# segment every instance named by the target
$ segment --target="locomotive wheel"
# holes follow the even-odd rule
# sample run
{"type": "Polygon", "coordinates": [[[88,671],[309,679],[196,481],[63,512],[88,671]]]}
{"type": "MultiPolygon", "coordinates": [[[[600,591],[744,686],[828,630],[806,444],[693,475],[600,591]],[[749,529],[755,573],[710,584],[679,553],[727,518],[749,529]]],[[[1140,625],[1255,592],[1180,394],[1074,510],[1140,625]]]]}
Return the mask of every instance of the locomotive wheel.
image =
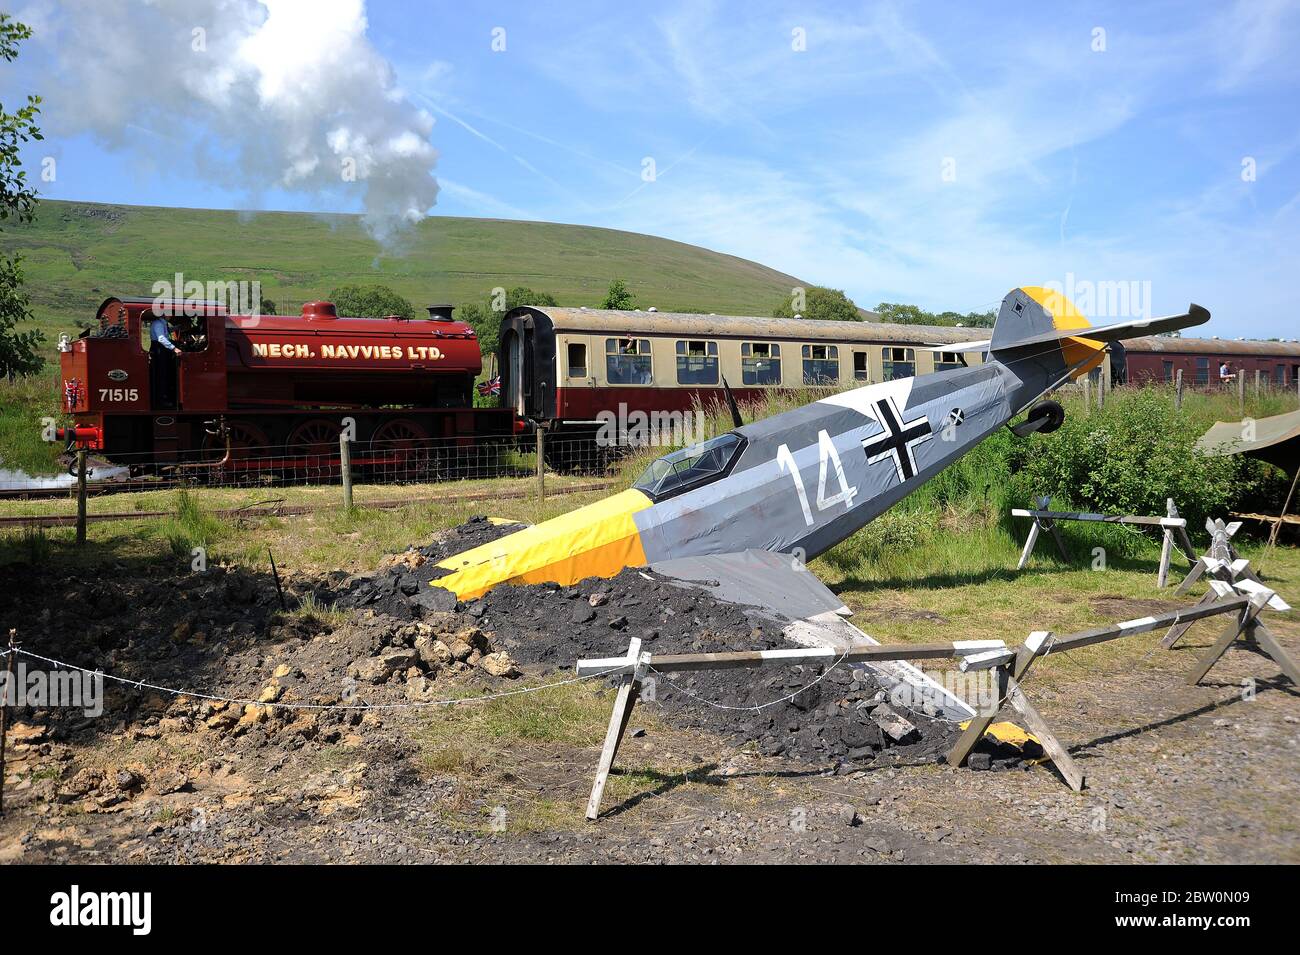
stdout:
{"type": "Polygon", "coordinates": [[[310,419],[299,424],[291,430],[286,443],[286,454],[291,457],[332,457],[338,454],[341,425],[327,419],[310,419]]]}
{"type": "Polygon", "coordinates": [[[376,457],[389,458],[394,460],[370,465],[370,470],[375,473],[388,475],[398,479],[426,476],[435,453],[427,430],[414,420],[405,418],[396,418],[384,422],[375,429],[370,442],[370,454],[376,457]]]}
{"type": "Polygon", "coordinates": [[[286,466],[286,477],[292,480],[312,480],[331,477],[339,473],[339,436],[342,429],[339,423],[325,419],[309,419],[300,423],[291,430],[285,444],[286,466]]]}
{"type": "MultiPolygon", "coordinates": [[[[258,469],[237,467],[237,463],[269,456],[270,441],[263,430],[250,421],[236,420],[226,424],[230,450],[230,459],[225,465],[213,468],[213,475],[224,474],[228,468],[238,477],[254,480],[260,475],[258,469]]],[[[226,452],[226,436],[206,434],[201,447],[201,460],[215,466],[222,462],[226,452]]]]}

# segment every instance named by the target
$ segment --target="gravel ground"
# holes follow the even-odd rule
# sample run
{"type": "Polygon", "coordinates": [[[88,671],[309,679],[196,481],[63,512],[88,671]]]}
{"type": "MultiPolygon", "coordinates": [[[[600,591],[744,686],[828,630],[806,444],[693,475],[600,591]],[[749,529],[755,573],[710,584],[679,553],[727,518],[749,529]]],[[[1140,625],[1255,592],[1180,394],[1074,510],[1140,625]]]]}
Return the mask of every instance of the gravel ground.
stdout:
{"type": "MultiPolygon", "coordinates": [[[[604,725],[588,725],[582,746],[522,731],[506,746],[487,746],[474,766],[431,765],[423,742],[442,711],[434,709],[294,709],[289,706],[409,703],[512,689],[565,676],[578,656],[618,655],[636,634],[655,652],[780,646],[777,625],[637,571],[571,588],[509,587],[453,609],[411,601],[401,581],[432,579],[431,562],[504,531],[476,521],[421,550],[395,556],[370,577],[290,580],[289,596],[343,597],[348,611],[315,618],[281,615],[271,580],[233,569],[175,576],[123,564],[94,581],[16,566],[0,569],[0,627],[16,626],[27,649],[114,674],[251,701],[230,705],[111,685],[99,718],[61,709],[19,708],[11,720],[0,860],[31,862],[465,861],[810,862],[1298,862],[1300,846],[1294,811],[1300,736],[1298,693],[1265,657],[1234,649],[1198,688],[1182,685],[1181,676],[1216,630],[1198,629],[1174,652],[1155,651],[1140,667],[1079,674],[1078,680],[1026,684],[1027,691],[1090,778],[1084,794],[1070,792],[1049,767],[1022,763],[1018,752],[989,752],[990,773],[936,763],[953,727],[904,710],[912,734],[893,740],[872,715],[887,703],[867,675],[849,670],[762,671],[760,680],[719,672],[657,683],[654,698],[638,705],[598,824],[580,821],[604,725]],[[812,688],[761,712],[721,710],[700,701],[752,707],[812,684],[812,688]]],[[[1293,653],[1300,647],[1300,628],[1281,618],[1270,624],[1293,653]]],[[[594,680],[568,689],[579,702],[603,690],[594,680]]]]}

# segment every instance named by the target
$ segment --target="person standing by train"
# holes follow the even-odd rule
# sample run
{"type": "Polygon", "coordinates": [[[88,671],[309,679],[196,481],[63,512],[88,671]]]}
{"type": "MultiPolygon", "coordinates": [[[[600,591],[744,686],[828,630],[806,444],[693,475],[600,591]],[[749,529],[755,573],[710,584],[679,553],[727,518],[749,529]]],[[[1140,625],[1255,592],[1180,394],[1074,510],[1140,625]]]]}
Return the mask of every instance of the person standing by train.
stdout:
{"type": "Polygon", "coordinates": [[[150,324],[150,386],[153,408],[174,409],[176,405],[177,377],[177,357],[180,353],[180,349],[172,340],[167,319],[155,315],[150,324]]]}
{"type": "Polygon", "coordinates": [[[1222,384],[1230,384],[1235,380],[1236,376],[1232,371],[1230,362],[1224,360],[1221,364],[1219,371],[1219,377],[1222,384]]]}

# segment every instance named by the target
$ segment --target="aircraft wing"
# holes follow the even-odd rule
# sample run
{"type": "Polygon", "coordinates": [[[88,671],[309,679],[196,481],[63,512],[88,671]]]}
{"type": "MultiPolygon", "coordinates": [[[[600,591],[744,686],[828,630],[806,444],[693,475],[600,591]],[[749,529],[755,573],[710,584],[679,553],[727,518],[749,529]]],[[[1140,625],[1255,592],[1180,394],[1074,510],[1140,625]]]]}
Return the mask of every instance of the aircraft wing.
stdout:
{"type": "MultiPolygon", "coordinates": [[[[744,606],[753,615],[782,625],[782,635],[796,645],[828,647],[842,651],[851,647],[880,643],[847,621],[852,611],[799,560],[789,554],[753,549],[732,553],[679,558],[651,563],[649,569],[669,579],[674,585],[703,589],[716,599],[744,606]]],[[[976,714],[966,702],[904,660],[853,664],[870,669],[890,690],[903,683],[924,693],[923,699],[935,701],[943,717],[958,720],[968,720],[976,714]]]]}
{"type": "Polygon", "coordinates": [[[989,350],[991,343],[991,338],[966,342],[943,344],[927,347],[923,350],[934,353],[944,352],[957,353],[982,352],[989,350]]]}

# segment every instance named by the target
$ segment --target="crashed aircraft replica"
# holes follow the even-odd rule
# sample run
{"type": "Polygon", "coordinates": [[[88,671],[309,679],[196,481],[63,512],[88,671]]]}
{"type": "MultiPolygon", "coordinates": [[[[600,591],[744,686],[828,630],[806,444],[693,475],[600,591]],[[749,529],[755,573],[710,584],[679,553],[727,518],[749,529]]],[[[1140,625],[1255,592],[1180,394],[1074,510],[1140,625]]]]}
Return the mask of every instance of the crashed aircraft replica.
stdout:
{"type": "MultiPolygon", "coordinates": [[[[1027,419],[1011,428],[1019,436],[1056,430],[1065,418],[1062,407],[1043,396],[1102,365],[1107,342],[1204,324],[1211,314],[1196,304],[1180,315],[1092,327],[1065,296],[1041,287],[1015,288],[1003,299],[990,340],[941,345],[943,352],[987,352],[985,364],[860,387],[745,426],[656,460],[631,489],[452,557],[438,565],[450,573],[431,584],[471,600],[500,583],[572,583],[642,566],[687,585],[708,586],[715,597],[758,608],[786,622],[785,637],[803,645],[842,647],[873,640],[847,623],[848,609],[803,565],[853,534],[1023,412],[1027,419]]],[[[881,665],[893,679],[915,683],[922,675],[907,663],[881,665]]],[[[940,711],[967,718],[972,710],[953,694],[942,693],[940,711]]]]}

